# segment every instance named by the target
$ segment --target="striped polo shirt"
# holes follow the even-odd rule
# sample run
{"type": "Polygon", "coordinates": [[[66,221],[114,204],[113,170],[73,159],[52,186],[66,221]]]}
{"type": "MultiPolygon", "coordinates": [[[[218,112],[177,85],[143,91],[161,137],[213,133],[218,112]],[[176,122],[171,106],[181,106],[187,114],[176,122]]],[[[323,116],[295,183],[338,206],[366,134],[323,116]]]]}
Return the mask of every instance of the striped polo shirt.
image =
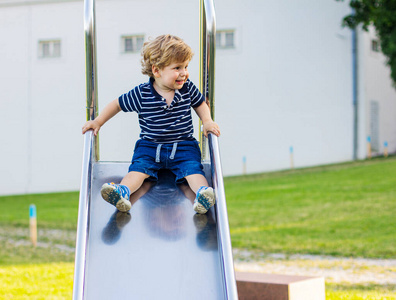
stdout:
{"type": "Polygon", "coordinates": [[[198,107],[204,100],[203,96],[195,85],[188,79],[180,90],[175,90],[175,95],[169,107],[166,102],[166,99],[157,93],[153,86],[154,79],[150,78],[149,82],[138,85],[135,88],[119,97],[119,102],[121,109],[125,112],[138,112],[139,124],[141,129],[140,138],[158,143],[174,143],[187,140],[194,140],[193,133],[193,128],[191,112],[191,107],[198,107]]]}

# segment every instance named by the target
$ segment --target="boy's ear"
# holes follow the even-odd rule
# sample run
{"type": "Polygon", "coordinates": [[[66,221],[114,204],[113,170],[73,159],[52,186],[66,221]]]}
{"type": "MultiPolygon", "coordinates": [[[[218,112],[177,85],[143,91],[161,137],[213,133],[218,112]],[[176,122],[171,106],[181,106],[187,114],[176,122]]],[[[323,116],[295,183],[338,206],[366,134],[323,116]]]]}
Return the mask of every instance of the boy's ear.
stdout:
{"type": "Polygon", "coordinates": [[[154,76],[158,78],[159,76],[160,78],[160,70],[156,65],[152,65],[152,72],[154,76]]]}

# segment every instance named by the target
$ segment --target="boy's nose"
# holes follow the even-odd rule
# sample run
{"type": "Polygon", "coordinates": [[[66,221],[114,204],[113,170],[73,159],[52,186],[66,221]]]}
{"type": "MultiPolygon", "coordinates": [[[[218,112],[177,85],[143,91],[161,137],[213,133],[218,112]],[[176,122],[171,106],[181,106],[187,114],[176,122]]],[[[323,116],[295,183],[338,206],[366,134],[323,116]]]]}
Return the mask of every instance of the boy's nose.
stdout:
{"type": "Polygon", "coordinates": [[[180,75],[183,76],[185,76],[187,72],[187,70],[183,69],[180,71],[180,75]]]}

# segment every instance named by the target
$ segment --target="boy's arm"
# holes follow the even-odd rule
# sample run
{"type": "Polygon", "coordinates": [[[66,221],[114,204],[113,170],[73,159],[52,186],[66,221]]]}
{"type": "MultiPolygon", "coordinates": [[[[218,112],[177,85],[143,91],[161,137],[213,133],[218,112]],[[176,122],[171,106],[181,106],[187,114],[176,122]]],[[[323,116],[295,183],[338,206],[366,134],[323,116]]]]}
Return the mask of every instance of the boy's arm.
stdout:
{"type": "Polygon", "coordinates": [[[86,131],[90,130],[93,130],[94,135],[96,136],[101,127],[110,119],[116,115],[117,113],[121,111],[121,108],[119,104],[118,98],[117,98],[105,106],[105,107],[101,112],[94,120],[88,121],[86,122],[82,128],[82,131],[83,135],[86,131]]]}
{"type": "Polygon", "coordinates": [[[207,137],[208,133],[210,132],[216,135],[216,136],[220,136],[220,130],[218,124],[213,121],[210,114],[210,110],[208,106],[205,102],[202,102],[199,106],[194,108],[195,111],[201,120],[203,125],[203,131],[205,136],[207,137]]]}

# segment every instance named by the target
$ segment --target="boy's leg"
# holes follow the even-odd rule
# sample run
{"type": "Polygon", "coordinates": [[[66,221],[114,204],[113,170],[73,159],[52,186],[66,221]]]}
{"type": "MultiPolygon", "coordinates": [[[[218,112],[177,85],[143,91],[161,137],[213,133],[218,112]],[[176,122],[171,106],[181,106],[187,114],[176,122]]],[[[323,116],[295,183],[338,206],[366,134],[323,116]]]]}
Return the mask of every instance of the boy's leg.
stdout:
{"type": "Polygon", "coordinates": [[[145,179],[149,177],[149,175],[139,172],[132,171],[127,174],[123,179],[120,184],[109,183],[105,183],[102,187],[101,192],[103,198],[108,202],[116,207],[120,211],[125,212],[129,211],[131,207],[131,203],[129,199],[130,194],[136,191],[143,183],[145,179]]]}
{"type": "Polygon", "coordinates": [[[206,179],[203,175],[199,174],[194,174],[185,177],[190,187],[196,194],[196,198],[195,198],[193,207],[196,212],[201,214],[205,214],[215,203],[215,195],[213,189],[210,187],[208,187],[208,183],[206,179]]]}
{"type": "Polygon", "coordinates": [[[144,173],[133,171],[131,171],[123,178],[120,184],[127,186],[129,189],[131,194],[138,190],[142,185],[145,179],[146,179],[150,176],[144,173]]]}
{"type": "Polygon", "coordinates": [[[186,176],[185,178],[187,181],[190,187],[194,192],[196,195],[198,190],[198,189],[203,186],[208,186],[208,183],[206,179],[203,175],[199,174],[194,174],[192,175],[186,176]]]}

